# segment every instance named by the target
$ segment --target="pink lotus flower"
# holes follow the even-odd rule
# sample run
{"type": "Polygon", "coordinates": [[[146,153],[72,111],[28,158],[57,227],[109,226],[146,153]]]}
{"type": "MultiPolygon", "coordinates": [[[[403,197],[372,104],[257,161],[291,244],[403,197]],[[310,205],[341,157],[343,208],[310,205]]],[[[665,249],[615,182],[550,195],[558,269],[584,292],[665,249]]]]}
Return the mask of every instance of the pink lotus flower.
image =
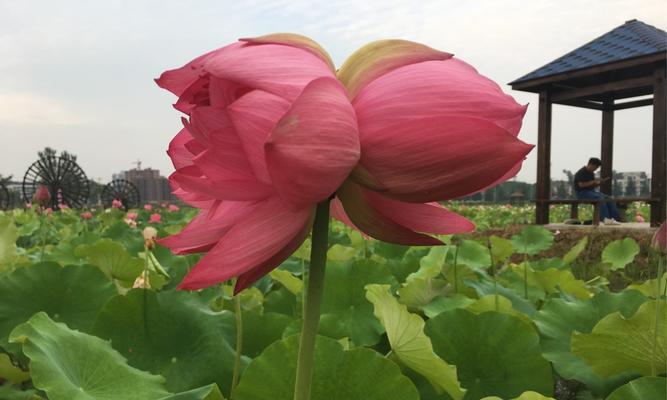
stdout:
{"type": "Polygon", "coordinates": [[[93,214],[89,211],[86,211],[80,214],[81,218],[86,220],[91,219],[93,218],[93,214]]]}
{"type": "Polygon", "coordinates": [[[161,223],[161,215],[157,213],[152,213],[154,214],[151,214],[149,219],[149,223],[161,223]]]}
{"type": "Polygon", "coordinates": [[[636,222],[640,223],[644,223],[645,221],[644,217],[640,214],[638,214],[640,213],[636,214],[635,218],[636,222]]]}
{"type": "Polygon", "coordinates": [[[25,208],[28,209],[32,209],[32,203],[30,202],[26,202],[25,204],[25,208]]]}
{"type": "Polygon", "coordinates": [[[130,220],[135,221],[137,219],[138,215],[138,214],[133,212],[129,212],[126,214],[126,218],[130,220]]]}
{"type": "Polygon", "coordinates": [[[112,208],[119,208],[119,209],[124,207],[122,201],[118,199],[113,199],[111,204],[112,208]]]}
{"type": "Polygon", "coordinates": [[[277,34],[239,42],[201,56],[181,68],[165,72],[156,82],[180,97],[174,107],[188,115],[183,128],[170,143],[168,152],[177,171],[169,177],[174,193],[187,203],[203,210],[181,233],[159,241],[178,254],[209,251],[178,286],[182,289],[199,289],[238,276],[235,292],[241,290],[283,262],[305,240],[312,223],[314,205],[335,195],[331,205],[333,216],[375,238],[399,244],[422,245],[442,244],[439,240],[423,233],[446,234],[474,230],[473,223],[433,202],[459,197],[487,188],[515,175],[530,147],[517,139],[525,109],[468,65],[448,54],[406,41],[379,41],[363,48],[347,60],[337,74],[328,54],[316,43],[299,35],[277,34]]]}
{"type": "Polygon", "coordinates": [[[168,210],[171,212],[177,212],[181,209],[177,206],[172,204],[168,206],[168,210]]]}
{"type": "Polygon", "coordinates": [[[667,220],[661,224],[661,225],[652,238],[651,245],[657,250],[667,254],[667,220]]]}
{"type": "Polygon", "coordinates": [[[36,203],[40,205],[45,206],[49,203],[51,199],[51,195],[48,188],[44,185],[39,185],[37,189],[33,195],[32,202],[32,203],[36,203]]]}
{"type": "Polygon", "coordinates": [[[53,211],[54,210],[50,207],[49,207],[44,210],[44,211],[47,216],[48,216],[52,215],[53,211]]]}
{"type": "Polygon", "coordinates": [[[144,208],[147,211],[151,211],[153,210],[153,206],[150,204],[146,204],[145,203],[144,208]]]}

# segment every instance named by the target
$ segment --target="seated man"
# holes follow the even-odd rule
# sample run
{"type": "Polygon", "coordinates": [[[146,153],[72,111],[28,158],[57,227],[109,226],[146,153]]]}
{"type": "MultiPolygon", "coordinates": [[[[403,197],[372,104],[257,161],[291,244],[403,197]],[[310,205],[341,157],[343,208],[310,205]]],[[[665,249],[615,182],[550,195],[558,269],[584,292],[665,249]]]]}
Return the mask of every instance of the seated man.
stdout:
{"type": "MultiPolygon", "coordinates": [[[[604,199],[610,197],[594,189],[600,185],[600,183],[609,179],[609,177],[599,178],[595,178],[594,172],[601,166],[601,160],[597,158],[590,158],[587,165],[578,170],[574,177],[574,190],[578,199],[604,199]]],[[[600,217],[604,224],[617,225],[620,218],[616,206],[614,202],[604,202],[600,204],[600,217]]]]}

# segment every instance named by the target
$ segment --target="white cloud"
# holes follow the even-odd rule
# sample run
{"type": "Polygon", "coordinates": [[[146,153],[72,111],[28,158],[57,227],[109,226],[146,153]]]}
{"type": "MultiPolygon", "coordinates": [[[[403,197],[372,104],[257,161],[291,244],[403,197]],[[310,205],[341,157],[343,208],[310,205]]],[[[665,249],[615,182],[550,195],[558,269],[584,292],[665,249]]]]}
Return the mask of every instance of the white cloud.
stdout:
{"type": "Polygon", "coordinates": [[[27,93],[0,93],[0,123],[23,126],[27,125],[38,126],[63,125],[80,125],[93,122],[90,115],[83,115],[68,108],[62,104],[62,99],[51,98],[44,96],[27,93]]]}

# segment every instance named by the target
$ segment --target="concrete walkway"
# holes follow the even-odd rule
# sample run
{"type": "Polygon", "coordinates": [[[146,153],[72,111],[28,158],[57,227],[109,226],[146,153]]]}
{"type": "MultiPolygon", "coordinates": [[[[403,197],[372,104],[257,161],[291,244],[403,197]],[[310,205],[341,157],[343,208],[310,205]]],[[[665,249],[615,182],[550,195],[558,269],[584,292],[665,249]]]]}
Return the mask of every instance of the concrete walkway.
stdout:
{"type": "Polygon", "coordinates": [[[606,230],[630,231],[639,232],[637,231],[646,232],[654,232],[659,228],[655,227],[651,228],[649,223],[627,222],[629,223],[622,223],[619,225],[607,225],[601,224],[597,226],[589,225],[574,225],[559,223],[555,223],[544,225],[545,228],[553,231],[576,230],[583,231],[606,230]]]}

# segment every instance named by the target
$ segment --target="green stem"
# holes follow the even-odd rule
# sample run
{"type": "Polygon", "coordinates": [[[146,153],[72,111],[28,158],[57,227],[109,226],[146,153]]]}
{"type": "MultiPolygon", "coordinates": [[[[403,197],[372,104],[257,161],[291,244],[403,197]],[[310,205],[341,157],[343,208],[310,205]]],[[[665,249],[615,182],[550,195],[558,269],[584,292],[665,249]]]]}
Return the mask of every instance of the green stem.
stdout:
{"type": "Polygon", "coordinates": [[[453,265],[454,271],[454,288],[455,294],[458,293],[458,269],[457,262],[459,245],[457,244],[455,249],[454,260],[454,267],[453,265]]]}
{"type": "Polygon", "coordinates": [[[493,257],[492,246],[489,238],[487,238],[487,247],[489,251],[490,259],[490,266],[494,284],[495,309],[496,312],[500,311],[499,310],[499,302],[497,284],[496,268],[493,257]]]}
{"type": "Polygon", "coordinates": [[[528,265],[527,254],[524,254],[524,262],[523,260],[524,268],[524,291],[525,299],[528,299],[528,265]]]}
{"type": "Polygon", "coordinates": [[[235,317],[236,325],[236,346],[234,366],[230,391],[230,399],[234,399],[234,390],[238,383],[240,372],[243,341],[243,324],[241,304],[240,293],[234,296],[235,317]]]}
{"type": "Polygon", "coordinates": [[[329,199],[317,204],[312,236],[312,243],[305,310],[302,327],[297,365],[294,400],[310,400],[311,384],[314,362],[314,350],[320,314],[320,306],[323,294],[326,259],[328,244],[329,212],[329,199]]]}
{"type": "Polygon", "coordinates": [[[661,312],[661,304],[660,300],[661,294],[661,282],[664,269],[664,261],[662,256],[659,256],[658,261],[657,276],[656,283],[657,287],[656,294],[656,305],[655,318],[653,340],[652,346],[651,369],[651,376],[657,376],[657,369],[656,364],[658,340],[659,319],[661,312]]]}

